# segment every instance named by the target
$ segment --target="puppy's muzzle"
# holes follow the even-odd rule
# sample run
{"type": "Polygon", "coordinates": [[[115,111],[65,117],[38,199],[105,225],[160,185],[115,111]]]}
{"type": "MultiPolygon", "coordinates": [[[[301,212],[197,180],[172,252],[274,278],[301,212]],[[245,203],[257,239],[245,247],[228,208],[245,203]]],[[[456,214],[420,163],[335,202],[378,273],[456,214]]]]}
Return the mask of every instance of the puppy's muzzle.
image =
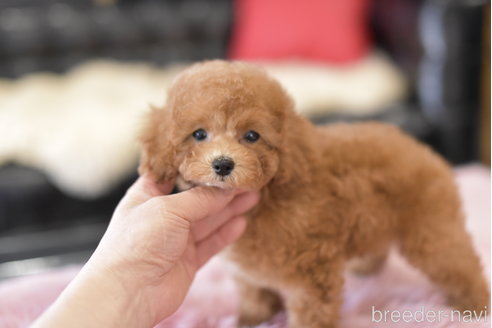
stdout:
{"type": "Polygon", "coordinates": [[[227,157],[220,157],[215,159],[212,163],[212,167],[215,173],[218,175],[223,177],[228,175],[233,171],[235,164],[233,160],[231,158],[227,157]]]}

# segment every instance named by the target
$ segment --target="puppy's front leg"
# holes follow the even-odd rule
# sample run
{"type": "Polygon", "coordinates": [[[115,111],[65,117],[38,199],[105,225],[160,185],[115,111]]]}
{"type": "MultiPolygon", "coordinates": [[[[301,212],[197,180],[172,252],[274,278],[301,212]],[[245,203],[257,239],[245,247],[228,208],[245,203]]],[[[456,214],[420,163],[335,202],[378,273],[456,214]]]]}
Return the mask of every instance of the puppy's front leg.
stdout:
{"type": "Polygon", "coordinates": [[[236,280],[240,295],[240,306],[238,324],[239,327],[248,326],[253,326],[259,324],[268,320],[283,308],[282,300],[276,292],[272,290],[258,287],[241,278],[236,278],[236,280]]]}
{"type": "Polygon", "coordinates": [[[342,270],[331,268],[320,268],[319,266],[307,271],[304,276],[305,280],[299,288],[294,288],[288,292],[287,297],[286,306],[288,314],[288,328],[303,328],[307,327],[314,328],[333,328],[338,327],[339,311],[342,300],[343,277],[342,270]]]}

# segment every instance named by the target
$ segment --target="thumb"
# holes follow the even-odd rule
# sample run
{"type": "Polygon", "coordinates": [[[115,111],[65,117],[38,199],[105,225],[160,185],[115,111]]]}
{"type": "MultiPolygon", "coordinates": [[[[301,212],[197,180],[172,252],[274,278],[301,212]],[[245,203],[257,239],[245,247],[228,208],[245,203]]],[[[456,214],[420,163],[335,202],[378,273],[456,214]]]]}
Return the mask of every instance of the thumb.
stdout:
{"type": "Polygon", "coordinates": [[[239,193],[239,190],[226,190],[213,187],[204,187],[200,186],[177,194],[170,195],[163,197],[156,197],[155,200],[161,200],[167,212],[182,218],[190,222],[195,222],[213,214],[217,213],[227,206],[231,202],[235,195],[239,193]]]}
{"type": "Polygon", "coordinates": [[[149,175],[145,175],[139,177],[134,183],[127,191],[125,195],[118,206],[128,208],[136,206],[141,204],[145,202],[154,197],[159,196],[166,195],[171,192],[174,185],[174,181],[167,181],[163,183],[157,184],[149,175]]]}

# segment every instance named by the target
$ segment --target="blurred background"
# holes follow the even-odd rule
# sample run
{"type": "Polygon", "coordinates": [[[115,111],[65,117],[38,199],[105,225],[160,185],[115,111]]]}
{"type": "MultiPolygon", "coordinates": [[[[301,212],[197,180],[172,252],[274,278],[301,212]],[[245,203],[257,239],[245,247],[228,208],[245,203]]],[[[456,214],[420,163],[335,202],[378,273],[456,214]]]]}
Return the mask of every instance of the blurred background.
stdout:
{"type": "Polygon", "coordinates": [[[126,189],[137,176],[138,152],[136,140],[143,116],[150,105],[159,106],[165,102],[166,90],[176,73],[194,61],[221,58],[256,61],[279,79],[295,100],[300,113],[319,123],[373,119],[394,123],[429,145],[455,165],[479,162],[490,166],[490,3],[484,0],[266,0],[120,0],[0,0],[0,279],[41,272],[49,268],[86,261],[103,234],[114,208],[126,189]]]}

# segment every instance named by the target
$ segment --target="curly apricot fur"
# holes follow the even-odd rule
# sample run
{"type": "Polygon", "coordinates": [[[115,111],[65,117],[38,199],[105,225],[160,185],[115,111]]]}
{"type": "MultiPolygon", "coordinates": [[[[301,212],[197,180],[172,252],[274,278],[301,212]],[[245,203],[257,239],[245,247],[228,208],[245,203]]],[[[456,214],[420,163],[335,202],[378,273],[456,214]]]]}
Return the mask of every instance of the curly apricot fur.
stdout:
{"type": "Polygon", "coordinates": [[[451,304],[462,310],[481,310],[489,304],[489,287],[483,276],[481,265],[466,231],[460,201],[451,170],[444,160],[430,149],[392,126],[379,123],[339,124],[317,127],[295,113],[291,99],[277,82],[253,65],[237,62],[211,61],[194,65],[179,76],[169,91],[169,98],[165,109],[153,111],[142,137],[143,152],[140,173],[152,173],[158,179],[167,179],[177,176],[179,184],[185,187],[203,184],[225,188],[238,188],[260,190],[262,197],[260,203],[250,214],[246,232],[225,254],[233,263],[243,299],[240,309],[239,324],[256,324],[268,319],[284,305],[288,313],[289,327],[336,327],[340,305],[342,301],[343,271],[350,258],[363,258],[363,265],[358,272],[374,271],[382,266],[389,246],[395,243],[409,262],[423,272],[448,295],[451,304]],[[230,176],[219,178],[211,168],[211,161],[218,156],[228,156],[237,163],[230,176]],[[252,144],[242,140],[247,130],[256,130],[260,135],[260,140],[252,144]],[[205,129],[210,137],[199,143],[190,136],[198,128],[205,129]]]}

